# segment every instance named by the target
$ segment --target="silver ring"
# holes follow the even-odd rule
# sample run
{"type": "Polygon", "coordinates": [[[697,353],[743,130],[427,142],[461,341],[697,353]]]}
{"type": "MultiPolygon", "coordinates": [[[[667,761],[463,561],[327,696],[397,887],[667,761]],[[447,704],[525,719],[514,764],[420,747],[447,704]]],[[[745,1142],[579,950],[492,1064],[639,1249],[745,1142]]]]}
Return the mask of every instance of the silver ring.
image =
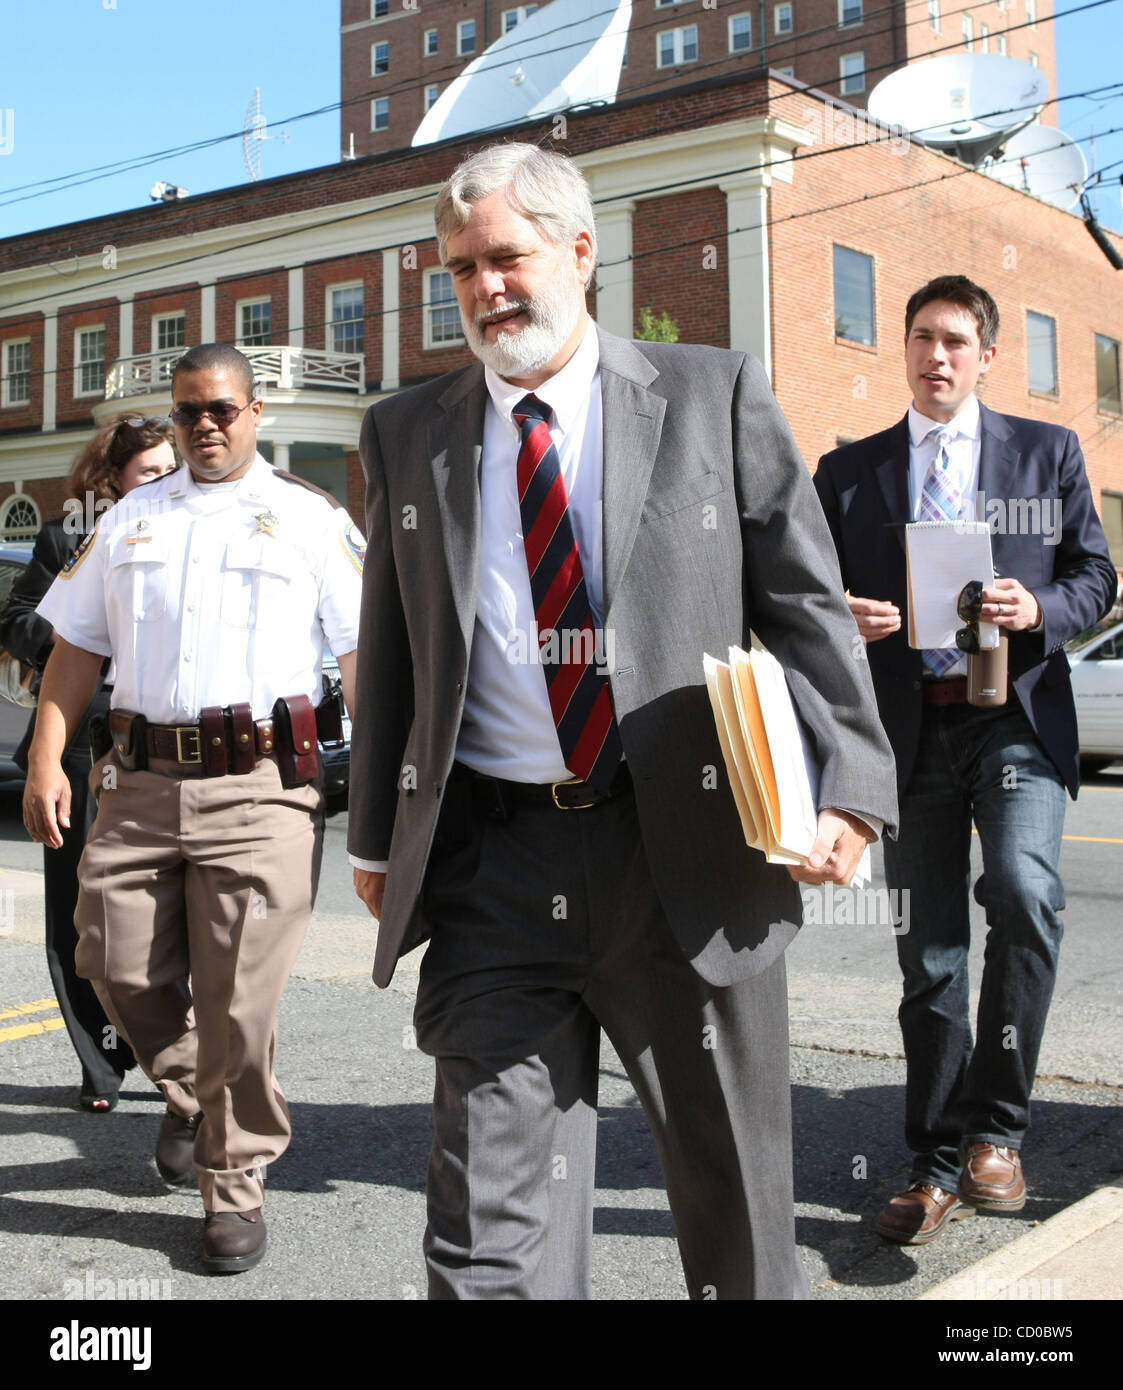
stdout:
{"type": "Polygon", "coordinates": [[[1001,601],[998,605],[998,614],[1001,616],[1004,612],[1004,607],[1001,601]]]}

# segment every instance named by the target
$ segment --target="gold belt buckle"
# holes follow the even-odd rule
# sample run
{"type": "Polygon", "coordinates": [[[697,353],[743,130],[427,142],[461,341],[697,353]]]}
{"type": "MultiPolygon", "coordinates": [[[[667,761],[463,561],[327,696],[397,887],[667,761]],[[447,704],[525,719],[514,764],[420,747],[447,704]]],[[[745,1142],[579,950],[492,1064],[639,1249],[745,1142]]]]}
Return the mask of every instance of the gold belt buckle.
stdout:
{"type": "Polygon", "coordinates": [[[198,726],[176,726],[175,730],[177,754],[177,761],[184,764],[195,764],[202,763],[200,730],[198,726]],[[194,739],[194,750],[189,749],[185,754],[183,745],[184,735],[194,739]]]}
{"type": "Polygon", "coordinates": [[[575,803],[564,803],[558,800],[558,788],[566,786],[579,785],[583,784],[583,779],[575,777],[552,784],[551,791],[554,804],[558,809],[588,809],[600,803],[595,796],[593,800],[575,803]]]}

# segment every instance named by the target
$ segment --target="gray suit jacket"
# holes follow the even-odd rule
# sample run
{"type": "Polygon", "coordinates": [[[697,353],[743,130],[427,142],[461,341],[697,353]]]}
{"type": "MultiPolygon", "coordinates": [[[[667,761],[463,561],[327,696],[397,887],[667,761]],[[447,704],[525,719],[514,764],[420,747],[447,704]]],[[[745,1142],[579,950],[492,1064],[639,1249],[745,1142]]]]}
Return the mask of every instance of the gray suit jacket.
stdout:
{"type": "MultiPolygon", "coordinates": [[[[723,986],[766,969],[795,935],[801,915],[800,892],[786,871],[746,847],[726,777],[704,682],[702,653],[724,655],[730,643],[748,644],[750,626],[785,666],[794,700],[818,750],[822,771],[820,803],[896,821],[893,760],[877,714],[862,643],[844,600],[833,545],[804,464],[759,363],[744,354],[706,347],[627,342],[599,330],[603,413],[605,626],[614,632],[613,697],[653,881],[683,952],[707,981],[723,986]]],[[[421,888],[460,725],[476,611],[480,522],[479,470],[487,392],[482,367],[477,364],[378,402],[365,418],[360,447],[367,483],[367,552],[358,661],[357,709],[351,755],[350,851],[360,858],[390,861],[373,978],[387,985],[398,957],[428,937],[421,888]]]]}

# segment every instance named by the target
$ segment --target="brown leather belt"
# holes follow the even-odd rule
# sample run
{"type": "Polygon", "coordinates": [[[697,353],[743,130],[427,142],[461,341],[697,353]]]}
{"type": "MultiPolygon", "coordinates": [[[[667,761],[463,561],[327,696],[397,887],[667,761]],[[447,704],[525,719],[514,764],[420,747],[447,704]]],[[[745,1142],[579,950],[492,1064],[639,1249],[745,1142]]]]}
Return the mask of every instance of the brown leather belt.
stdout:
{"type": "Polygon", "coordinates": [[[927,680],[922,683],[922,695],[924,704],[928,706],[942,706],[967,703],[967,677],[960,676],[939,680],[927,680]]]}
{"type": "Polygon", "coordinates": [[[252,772],[261,756],[277,758],[284,787],[302,786],[314,780],[319,770],[317,739],[322,736],[317,723],[330,724],[304,695],[278,699],[271,717],[254,720],[250,704],[204,708],[197,722],[179,725],[152,725],[144,717],[125,710],[111,710],[108,717],[111,739],[121,764],[128,770],[144,770],[150,758],[169,765],[172,774],[184,777],[211,777],[252,772]]]}
{"type": "MultiPolygon", "coordinates": [[[[201,723],[169,726],[147,724],[146,743],[148,756],[176,762],[186,766],[203,765],[203,735],[201,723]]],[[[252,720],[251,730],[243,730],[234,736],[239,746],[247,749],[252,739],[255,758],[273,752],[275,736],[273,719],[252,720]]],[[[209,742],[212,747],[226,749],[228,742],[224,729],[223,734],[212,733],[209,742]]]]}

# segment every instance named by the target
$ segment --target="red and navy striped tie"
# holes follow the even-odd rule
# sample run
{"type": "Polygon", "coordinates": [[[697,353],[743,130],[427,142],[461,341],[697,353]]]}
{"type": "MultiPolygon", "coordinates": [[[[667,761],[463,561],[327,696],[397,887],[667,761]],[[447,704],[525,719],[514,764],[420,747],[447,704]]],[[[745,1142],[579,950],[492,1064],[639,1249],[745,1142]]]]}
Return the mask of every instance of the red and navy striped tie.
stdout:
{"type": "Polygon", "coordinates": [[[522,433],[517,476],[525,548],[537,625],[541,660],[563,760],[573,776],[604,790],[610,785],[621,760],[622,748],[607,677],[598,674],[593,649],[594,621],[569,512],[567,491],[549,429],[550,408],[530,393],[516,405],[512,414],[522,433]]]}

